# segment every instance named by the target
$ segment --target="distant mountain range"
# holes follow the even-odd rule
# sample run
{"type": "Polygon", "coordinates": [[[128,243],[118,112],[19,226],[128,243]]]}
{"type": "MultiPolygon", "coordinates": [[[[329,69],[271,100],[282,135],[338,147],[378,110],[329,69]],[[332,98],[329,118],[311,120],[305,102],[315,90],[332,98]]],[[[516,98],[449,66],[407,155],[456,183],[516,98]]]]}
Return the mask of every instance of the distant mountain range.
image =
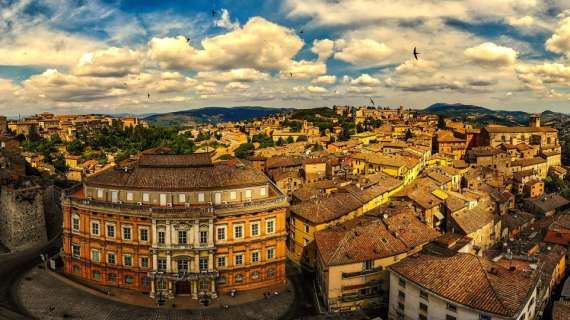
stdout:
{"type": "Polygon", "coordinates": [[[230,121],[234,122],[252,119],[289,111],[295,110],[290,108],[272,108],[256,106],[241,106],[237,107],[208,107],[158,114],[153,114],[146,117],[144,119],[154,124],[161,125],[191,125],[209,123],[216,124],[222,122],[230,121]]]}
{"type": "MultiPolygon", "coordinates": [[[[515,111],[493,110],[484,107],[472,105],[458,104],[435,103],[423,110],[424,111],[446,117],[462,120],[480,127],[490,124],[496,124],[510,126],[527,126],[531,113],[520,111],[515,111]]],[[[570,114],[555,112],[548,110],[541,113],[541,125],[551,127],[558,129],[560,138],[570,137],[570,114]]]]}

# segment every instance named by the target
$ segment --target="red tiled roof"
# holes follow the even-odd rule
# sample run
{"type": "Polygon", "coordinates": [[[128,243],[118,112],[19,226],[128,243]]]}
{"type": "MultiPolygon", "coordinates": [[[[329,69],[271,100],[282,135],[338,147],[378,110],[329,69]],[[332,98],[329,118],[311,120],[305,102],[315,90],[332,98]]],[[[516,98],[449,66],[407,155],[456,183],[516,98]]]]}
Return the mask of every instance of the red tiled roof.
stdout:
{"type": "Polygon", "coordinates": [[[525,306],[527,301],[535,287],[538,279],[534,274],[530,274],[515,270],[512,271],[478,256],[464,253],[457,253],[451,256],[445,256],[428,253],[421,253],[416,256],[409,257],[389,268],[404,278],[442,297],[463,305],[488,313],[510,317],[517,315],[525,306]]]}

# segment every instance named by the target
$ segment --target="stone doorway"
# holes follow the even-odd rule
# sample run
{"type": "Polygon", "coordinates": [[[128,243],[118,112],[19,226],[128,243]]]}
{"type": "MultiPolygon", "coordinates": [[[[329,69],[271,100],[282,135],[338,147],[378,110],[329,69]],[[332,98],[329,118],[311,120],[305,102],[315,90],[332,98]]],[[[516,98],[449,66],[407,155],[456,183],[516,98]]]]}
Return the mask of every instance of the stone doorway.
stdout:
{"type": "Polygon", "coordinates": [[[191,290],[192,292],[191,286],[191,282],[187,281],[178,281],[175,283],[175,287],[176,295],[191,295],[191,290]]]}

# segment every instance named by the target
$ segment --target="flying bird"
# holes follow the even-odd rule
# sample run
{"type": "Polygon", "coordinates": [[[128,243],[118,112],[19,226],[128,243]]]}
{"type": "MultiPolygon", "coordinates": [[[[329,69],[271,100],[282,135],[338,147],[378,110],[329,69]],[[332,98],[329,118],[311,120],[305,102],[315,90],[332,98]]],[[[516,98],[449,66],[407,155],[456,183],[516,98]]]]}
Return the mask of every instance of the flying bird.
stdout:
{"type": "Polygon", "coordinates": [[[416,47],[414,47],[413,52],[413,54],[416,60],[418,60],[418,56],[421,54],[417,51],[416,47]]]}
{"type": "Polygon", "coordinates": [[[373,106],[375,106],[374,99],[373,101],[372,97],[370,97],[370,102],[371,102],[373,106]]]}
{"type": "Polygon", "coordinates": [[[301,29],[299,33],[302,34],[304,33],[304,30],[301,29]]]}
{"type": "Polygon", "coordinates": [[[189,37],[185,37],[187,42],[190,43],[190,38],[189,37]]]}
{"type": "Polygon", "coordinates": [[[147,93],[147,96],[149,100],[150,98],[150,93],[147,93]]]}

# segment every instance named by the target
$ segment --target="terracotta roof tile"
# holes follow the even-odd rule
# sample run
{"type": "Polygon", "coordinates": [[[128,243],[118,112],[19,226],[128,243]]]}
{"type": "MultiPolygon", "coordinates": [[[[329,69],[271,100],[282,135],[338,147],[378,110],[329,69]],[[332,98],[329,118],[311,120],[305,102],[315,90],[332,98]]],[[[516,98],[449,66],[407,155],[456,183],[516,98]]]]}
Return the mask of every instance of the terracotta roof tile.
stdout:
{"type": "Polygon", "coordinates": [[[511,317],[516,315],[524,308],[529,297],[536,285],[538,279],[535,274],[530,274],[515,270],[511,271],[497,264],[474,255],[463,253],[458,253],[448,256],[422,252],[415,256],[409,257],[390,267],[394,271],[401,276],[433,293],[462,305],[493,314],[511,317]]]}

